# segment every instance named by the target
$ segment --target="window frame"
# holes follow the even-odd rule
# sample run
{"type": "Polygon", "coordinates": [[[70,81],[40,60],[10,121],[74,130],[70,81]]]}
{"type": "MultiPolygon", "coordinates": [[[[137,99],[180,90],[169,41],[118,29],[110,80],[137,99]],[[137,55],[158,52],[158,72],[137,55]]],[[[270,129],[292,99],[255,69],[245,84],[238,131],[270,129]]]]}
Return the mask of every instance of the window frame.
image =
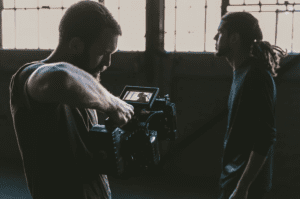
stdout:
{"type": "MultiPolygon", "coordinates": [[[[227,12],[228,6],[234,7],[235,6],[244,6],[242,7],[251,6],[259,6],[259,11],[249,11],[250,13],[255,12],[260,12],[258,13],[265,12],[269,12],[276,13],[275,30],[275,45],[277,45],[277,41],[278,23],[279,12],[280,13],[292,12],[293,14],[292,28],[292,32],[291,34],[293,40],[294,36],[294,29],[295,25],[294,14],[296,12],[300,12],[300,10],[295,10],[295,5],[300,5],[300,3],[290,3],[287,1],[284,2],[286,3],[279,3],[279,0],[277,0],[277,3],[275,4],[265,3],[261,3],[261,1],[260,0],[258,4],[251,4],[245,3],[245,0],[243,2],[243,4],[230,4],[230,0],[223,0],[224,3],[224,7],[222,9],[222,14],[224,14],[227,12]],[[276,11],[262,11],[262,6],[285,6],[286,8],[286,10],[282,10],[276,9],[276,11]],[[289,11],[288,6],[290,6],[292,5],[294,9],[289,11]]],[[[300,52],[298,53],[293,51],[293,47],[294,43],[292,40],[291,45],[291,52],[288,52],[289,55],[296,55],[300,54],[300,52]]]]}
{"type": "MultiPolygon", "coordinates": [[[[52,49],[40,49],[38,46],[38,49],[3,49],[2,36],[3,38],[2,31],[2,15],[1,13],[0,16],[0,51],[50,51],[50,52],[54,50],[52,49]]],[[[227,10],[228,6],[234,6],[236,5],[231,5],[229,4],[230,0],[222,0],[222,2],[221,15],[225,14],[224,10],[225,12],[227,10]]],[[[0,0],[0,11],[2,14],[2,12],[4,9],[4,0],[0,0]]],[[[260,8],[261,10],[261,6],[272,5],[287,5],[285,4],[264,4],[260,3],[260,8]]],[[[211,52],[207,52],[205,48],[206,46],[206,42],[205,40],[204,42],[204,51],[201,53],[209,53],[211,52]]],[[[56,8],[50,8],[53,9],[68,9],[65,7],[58,7],[56,8]]],[[[164,43],[160,42],[160,45],[164,45],[159,47],[165,50],[164,43]]],[[[105,0],[97,0],[101,3],[105,3],[105,0]]],[[[276,46],[277,38],[277,30],[275,34],[276,35],[275,44],[276,46]]],[[[39,9],[51,9],[48,7],[43,7],[39,9]]],[[[300,5],[300,3],[292,3],[294,4],[289,4],[292,5],[300,5]]],[[[291,52],[287,54],[298,54],[300,53],[291,52]]],[[[276,27],[274,28],[278,27],[278,20],[276,20],[276,27]]],[[[146,5],[146,13],[149,12],[149,11],[146,5]]],[[[249,4],[241,4],[245,6],[249,6],[249,4]]],[[[206,41],[206,30],[204,30],[205,34],[205,39],[206,41]]],[[[288,9],[288,12],[292,12],[294,13],[296,11],[289,11],[288,9]]],[[[169,53],[176,53],[176,51],[173,51],[169,53]]],[[[159,26],[158,22],[154,25],[159,26]]],[[[192,52],[182,52],[185,53],[194,53],[192,52]]],[[[146,52],[147,50],[147,41],[146,43],[146,52]]],[[[205,10],[207,9],[207,5],[206,4],[205,10]]],[[[146,22],[147,20],[147,13],[146,15],[146,22]]],[[[267,11],[260,11],[263,12],[269,12],[267,11]]],[[[161,29],[161,27],[158,27],[156,28],[161,29]]],[[[256,5],[257,7],[257,3],[252,5],[256,5]]],[[[163,15],[159,17],[164,17],[164,15],[163,15]]],[[[278,17],[278,13],[276,10],[277,15],[278,17]]],[[[142,51],[136,51],[139,52],[144,52],[142,51]]],[[[148,4],[148,0],[144,0],[147,1],[148,4]]],[[[165,1],[163,0],[162,0],[163,2],[165,1]]],[[[34,8],[32,9],[37,9],[35,8],[34,8]]],[[[206,20],[205,23],[206,25],[206,20]]]]}

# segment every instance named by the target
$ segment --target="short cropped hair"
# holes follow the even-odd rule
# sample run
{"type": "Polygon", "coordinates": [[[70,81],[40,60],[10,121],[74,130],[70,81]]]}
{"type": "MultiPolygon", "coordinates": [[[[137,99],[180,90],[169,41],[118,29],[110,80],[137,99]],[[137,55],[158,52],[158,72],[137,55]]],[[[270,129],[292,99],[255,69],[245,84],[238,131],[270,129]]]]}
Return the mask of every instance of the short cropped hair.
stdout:
{"type": "Polygon", "coordinates": [[[79,1],[68,8],[62,18],[59,25],[59,43],[69,43],[73,37],[79,37],[85,44],[88,48],[99,36],[100,32],[106,28],[111,28],[116,35],[122,35],[121,27],[118,23],[114,18],[108,9],[102,4],[97,2],[91,1],[79,1]]]}

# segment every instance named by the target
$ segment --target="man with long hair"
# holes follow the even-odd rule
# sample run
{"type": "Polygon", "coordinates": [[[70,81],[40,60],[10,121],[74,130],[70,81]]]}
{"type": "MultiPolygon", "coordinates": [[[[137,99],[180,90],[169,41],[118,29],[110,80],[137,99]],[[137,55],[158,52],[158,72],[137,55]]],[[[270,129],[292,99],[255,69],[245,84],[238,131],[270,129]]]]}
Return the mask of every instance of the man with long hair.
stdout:
{"type": "Polygon", "coordinates": [[[263,199],[267,193],[271,190],[272,184],[272,161],[274,154],[274,146],[276,139],[275,114],[276,94],[276,86],[273,77],[277,76],[276,71],[279,67],[280,58],[287,56],[285,52],[277,46],[272,46],[268,41],[262,41],[263,35],[258,21],[254,16],[247,12],[229,12],[222,17],[218,30],[218,32],[214,38],[216,41],[216,51],[215,55],[218,57],[225,57],[233,69],[233,79],[228,104],[229,109],[227,130],[225,135],[222,162],[222,171],[220,179],[220,183],[221,195],[219,199],[263,199]]]}
{"type": "Polygon", "coordinates": [[[107,176],[101,173],[101,157],[88,134],[93,125],[99,124],[96,111],[106,113],[115,124],[121,127],[131,119],[134,113],[133,107],[110,93],[100,84],[100,73],[104,71],[110,66],[111,56],[117,49],[118,38],[122,33],[119,25],[105,6],[99,3],[91,1],[79,1],[67,9],[59,24],[59,44],[52,54],[44,60],[32,62],[24,65],[12,76],[10,87],[10,105],[13,123],[23,164],[27,184],[33,199],[111,199],[111,192],[107,176]]]}

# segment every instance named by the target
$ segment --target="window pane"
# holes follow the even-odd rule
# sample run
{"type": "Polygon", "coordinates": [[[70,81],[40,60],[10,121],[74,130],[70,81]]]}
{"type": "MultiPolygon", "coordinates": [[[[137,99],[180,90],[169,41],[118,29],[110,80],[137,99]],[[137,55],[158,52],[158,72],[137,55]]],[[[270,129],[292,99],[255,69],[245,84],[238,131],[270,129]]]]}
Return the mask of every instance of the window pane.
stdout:
{"type": "Polygon", "coordinates": [[[62,9],[62,17],[64,15],[67,9],[62,9]]]}
{"type": "Polygon", "coordinates": [[[145,34],[146,24],[145,20],[146,10],[146,1],[136,0],[129,0],[125,1],[120,1],[120,23],[122,30],[122,35],[119,40],[119,48],[120,50],[129,51],[145,51],[145,34]]]}
{"type": "MultiPolygon", "coordinates": [[[[288,1],[286,0],[278,0],[279,3],[282,4],[286,1],[288,1]]],[[[294,3],[292,1],[294,0],[288,0],[289,2],[290,3],[294,3]]]]}
{"type": "Polygon", "coordinates": [[[262,6],[262,11],[274,11],[274,13],[277,9],[280,10],[286,10],[286,7],[281,5],[280,6],[276,5],[270,5],[266,6],[262,6]]]}
{"type": "MultiPolygon", "coordinates": [[[[245,0],[245,3],[248,4],[258,4],[260,0],[245,0]]],[[[274,0],[272,0],[272,1],[273,1],[274,0]]]]}
{"type": "Polygon", "coordinates": [[[289,53],[291,51],[291,47],[292,27],[292,13],[280,13],[278,17],[278,27],[277,42],[277,46],[278,46],[285,50],[286,49],[287,49],[289,53]]]}
{"type": "Polygon", "coordinates": [[[228,6],[227,9],[227,11],[232,12],[237,12],[244,11],[248,12],[259,11],[260,9],[260,7],[258,6],[228,6]]]}
{"type": "Polygon", "coordinates": [[[233,4],[243,4],[243,0],[230,0],[230,2],[228,2],[232,5],[233,4]]]}
{"type": "Polygon", "coordinates": [[[246,8],[243,6],[228,6],[227,9],[228,12],[239,12],[244,10],[246,8]]]}
{"type": "MultiPolygon", "coordinates": [[[[107,0],[105,2],[105,7],[110,11],[113,16],[117,21],[119,23],[120,23],[119,14],[119,8],[118,10],[119,4],[119,0],[111,0],[107,1],[107,0]]],[[[121,28],[122,30],[122,27],[121,28]]]]}
{"type": "Polygon", "coordinates": [[[62,15],[62,11],[58,9],[59,10],[53,9],[54,10],[49,9],[51,10],[40,10],[39,31],[39,36],[40,40],[39,44],[41,49],[54,49],[57,47],[59,35],[58,34],[58,28],[62,15]]]}
{"type": "Polygon", "coordinates": [[[62,0],[50,0],[52,1],[46,0],[39,0],[39,5],[40,7],[44,6],[55,7],[62,7],[62,0]]]}
{"type": "Polygon", "coordinates": [[[63,0],[63,7],[70,7],[70,5],[71,5],[79,1],[80,0],[63,0]]]}
{"type": "Polygon", "coordinates": [[[293,47],[293,51],[299,53],[300,53],[300,36],[299,38],[300,32],[300,20],[297,19],[300,19],[300,14],[299,12],[295,12],[294,21],[294,26],[293,47]]]}
{"type": "Polygon", "coordinates": [[[38,19],[38,15],[37,10],[17,10],[16,13],[16,35],[17,33],[16,40],[16,48],[26,49],[33,49],[38,48],[38,38],[37,40],[38,32],[38,23],[37,25],[38,19]]]}
{"type": "Polygon", "coordinates": [[[295,10],[299,10],[298,11],[300,10],[300,5],[295,5],[295,10]]]}
{"type": "MultiPolygon", "coordinates": [[[[289,0],[287,1],[291,4],[296,3],[300,3],[300,0],[289,0]]],[[[279,0],[279,4],[280,2],[281,4],[285,2],[287,0],[279,0]]]]}
{"type": "MultiPolygon", "coordinates": [[[[37,8],[38,5],[37,0],[15,0],[16,2],[16,8],[37,8]]],[[[12,0],[11,0],[12,2],[14,1],[12,0]]]]}
{"type": "Polygon", "coordinates": [[[264,4],[276,4],[277,2],[277,0],[261,0],[261,3],[264,4]]]}
{"type": "Polygon", "coordinates": [[[165,38],[164,36],[165,50],[168,51],[174,51],[175,49],[175,1],[173,0],[165,0],[165,24],[164,22],[165,28],[165,38]]]}
{"type": "Polygon", "coordinates": [[[8,49],[15,48],[15,30],[14,15],[14,11],[12,10],[3,10],[2,13],[2,34],[3,38],[2,39],[3,43],[3,48],[8,49]]]}
{"type": "Polygon", "coordinates": [[[245,6],[244,10],[247,12],[251,12],[260,11],[260,6],[245,6]]]}
{"type": "Polygon", "coordinates": [[[4,0],[3,3],[4,8],[14,8],[14,0],[4,0]]]}
{"type": "Polygon", "coordinates": [[[208,3],[207,12],[207,16],[206,35],[206,51],[210,52],[214,52],[215,50],[215,45],[216,41],[213,39],[217,31],[221,18],[221,1],[219,0],[209,0],[208,3]]]}
{"type": "Polygon", "coordinates": [[[253,12],[252,15],[258,19],[260,28],[261,28],[263,35],[263,40],[266,41],[270,42],[270,44],[274,45],[275,43],[275,35],[276,13],[264,12],[259,13],[257,12],[253,12]]]}
{"type": "Polygon", "coordinates": [[[191,0],[188,1],[184,0],[178,0],[177,3],[176,34],[177,32],[176,45],[176,51],[204,51],[204,40],[205,6],[205,1],[191,0]]]}

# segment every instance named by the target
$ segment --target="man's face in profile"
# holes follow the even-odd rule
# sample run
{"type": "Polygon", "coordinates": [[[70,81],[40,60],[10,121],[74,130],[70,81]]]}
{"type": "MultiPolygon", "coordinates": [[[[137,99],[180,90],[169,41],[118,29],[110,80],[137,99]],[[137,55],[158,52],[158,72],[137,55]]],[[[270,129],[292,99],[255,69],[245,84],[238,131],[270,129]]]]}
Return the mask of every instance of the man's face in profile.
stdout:
{"type": "Polygon", "coordinates": [[[230,48],[228,44],[229,43],[228,38],[227,32],[224,26],[225,26],[225,23],[222,19],[221,21],[218,29],[218,33],[215,35],[214,39],[216,42],[216,46],[215,51],[216,49],[215,55],[216,57],[220,57],[227,56],[229,54],[230,48]]]}
{"type": "Polygon", "coordinates": [[[105,71],[111,64],[111,55],[117,51],[118,35],[114,34],[112,30],[108,28],[107,28],[105,29],[104,29],[96,40],[88,49],[83,52],[81,56],[75,57],[75,62],[77,63],[76,65],[92,75],[98,82],[102,81],[100,79],[100,73],[105,71]]]}

